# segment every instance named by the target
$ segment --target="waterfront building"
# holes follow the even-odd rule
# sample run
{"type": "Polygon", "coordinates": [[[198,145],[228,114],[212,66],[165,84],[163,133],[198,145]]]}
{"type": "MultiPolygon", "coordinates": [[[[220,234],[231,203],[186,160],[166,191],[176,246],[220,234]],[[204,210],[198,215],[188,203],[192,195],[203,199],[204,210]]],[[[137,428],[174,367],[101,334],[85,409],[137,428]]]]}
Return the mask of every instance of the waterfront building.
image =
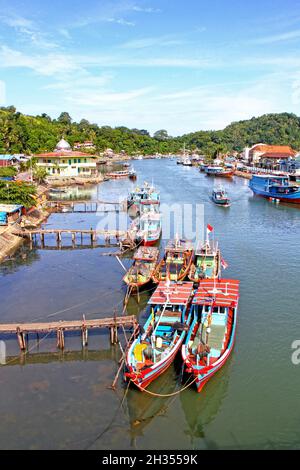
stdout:
{"type": "Polygon", "coordinates": [[[44,153],[36,155],[37,161],[37,166],[46,169],[49,176],[62,177],[83,177],[96,176],[98,172],[96,163],[97,157],[93,155],[79,151],[74,151],[66,140],[62,139],[57,145],[54,151],[49,153],[44,153]]]}
{"type": "Polygon", "coordinates": [[[250,148],[245,148],[244,155],[247,157],[248,163],[265,167],[273,166],[278,164],[280,160],[293,158],[297,154],[290,146],[284,145],[269,145],[260,143],[254,145],[250,148]]]}
{"type": "Polygon", "coordinates": [[[10,204],[0,204],[0,226],[7,225],[10,223],[15,222],[20,220],[23,210],[24,212],[24,208],[22,205],[10,204]]]}

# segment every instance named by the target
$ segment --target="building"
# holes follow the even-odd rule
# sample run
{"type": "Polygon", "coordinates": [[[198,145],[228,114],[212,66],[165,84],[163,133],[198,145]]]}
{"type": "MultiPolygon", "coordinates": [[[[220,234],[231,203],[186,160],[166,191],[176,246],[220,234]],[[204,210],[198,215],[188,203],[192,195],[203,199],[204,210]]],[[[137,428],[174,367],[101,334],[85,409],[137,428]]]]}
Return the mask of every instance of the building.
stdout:
{"type": "Polygon", "coordinates": [[[73,151],[70,145],[66,140],[62,139],[57,145],[53,152],[40,154],[36,155],[38,167],[43,168],[47,171],[48,175],[58,177],[84,177],[95,176],[98,174],[96,161],[97,157],[96,156],[79,151],[73,151]]]}
{"type": "Polygon", "coordinates": [[[276,145],[269,145],[261,143],[256,144],[249,149],[245,149],[245,155],[247,155],[248,163],[256,165],[265,166],[273,166],[278,164],[280,160],[293,158],[297,154],[290,146],[276,145]]]}
{"type": "Polygon", "coordinates": [[[78,142],[74,143],[74,150],[78,150],[82,149],[91,150],[93,151],[96,150],[96,147],[92,141],[86,141],[82,143],[78,142]]]}
{"type": "Polygon", "coordinates": [[[12,155],[6,154],[4,155],[0,155],[0,167],[5,167],[17,165],[19,162],[19,161],[15,155],[12,155]]]}
{"type": "Polygon", "coordinates": [[[22,205],[6,204],[0,204],[0,226],[7,225],[14,222],[18,221],[21,217],[25,209],[22,205]]]}

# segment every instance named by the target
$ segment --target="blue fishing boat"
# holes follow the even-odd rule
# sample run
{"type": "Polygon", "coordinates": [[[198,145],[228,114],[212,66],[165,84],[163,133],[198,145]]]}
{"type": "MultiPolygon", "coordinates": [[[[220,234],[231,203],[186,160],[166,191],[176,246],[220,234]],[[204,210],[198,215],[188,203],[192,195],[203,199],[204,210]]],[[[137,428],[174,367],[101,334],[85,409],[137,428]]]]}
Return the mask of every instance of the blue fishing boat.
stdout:
{"type": "Polygon", "coordinates": [[[136,234],[135,238],[137,242],[145,246],[151,246],[156,244],[161,237],[162,227],[161,213],[153,211],[143,213],[138,219],[137,218],[131,226],[136,229],[136,234]]]}
{"type": "Polygon", "coordinates": [[[156,378],[162,374],[172,363],[176,355],[181,347],[191,322],[190,306],[193,294],[193,282],[183,282],[179,284],[167,281],[160,283],[149,301],[150,309],[150,315],[143,328],[144,332],[139,335],[131,345],[126,355],[126,371],[124,376],[125,380],[130,380],[142,391],[156,378]]]}
{"type": "Polygon", "coordinates": [[[138,210],[141,202],[145,202],[146,201],[158,204],[160,203],[160,193],[154,186],[149,184],[145,181],[144,186],[135,188],[135,190],[131,191],[128,196],[127,201],[127,205],[128,209],[132,207],[134,207],[138,210]]]}
{"type": "Polygon", "coordinates": [[[230,205],[230,200],[224,188],[220,187],[218,188],[214,188],[212,192],[212,199],[215,204],[220,205],[224,207],[229,207],[230,205]]]}
{"type": "Polygon", "coordinates": [[[253,175],[249,183],[249,187],[254,193],[258,195],[272,200],[300,204],[300,187],[290,184],[289,177],[285,176],[265,175],[253,175]]]}

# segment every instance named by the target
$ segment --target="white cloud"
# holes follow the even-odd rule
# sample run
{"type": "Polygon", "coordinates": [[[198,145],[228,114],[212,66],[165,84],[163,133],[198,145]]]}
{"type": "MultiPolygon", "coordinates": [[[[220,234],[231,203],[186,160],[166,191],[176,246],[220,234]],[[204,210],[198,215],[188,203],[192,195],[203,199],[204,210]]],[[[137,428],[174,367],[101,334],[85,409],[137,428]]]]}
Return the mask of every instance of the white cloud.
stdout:
{"type": "Polygon", "coordinates": [[[133,11],[145,13],[160,13],[162,10],[158,8],[147,7],[133,6],[132,9],[133,11]]]}
{"type": "Polygon", "coordinates": [[[250,41],[249,42],[249,43],[258,45],[278,43],[279,42],[283,42],[300,38],[300,30],[293,30],[295,31],[291,31],[284,33],[277,34],[275,35],[271,35],[254,39],[250,41]]]}
{"type": "Polygon", "coordinates": [[[105,18],[102,20],[110,23],[114,23],[127,26],[135,26],[135,23],[131,21],[129,21],[123,18],[105,18]]]}

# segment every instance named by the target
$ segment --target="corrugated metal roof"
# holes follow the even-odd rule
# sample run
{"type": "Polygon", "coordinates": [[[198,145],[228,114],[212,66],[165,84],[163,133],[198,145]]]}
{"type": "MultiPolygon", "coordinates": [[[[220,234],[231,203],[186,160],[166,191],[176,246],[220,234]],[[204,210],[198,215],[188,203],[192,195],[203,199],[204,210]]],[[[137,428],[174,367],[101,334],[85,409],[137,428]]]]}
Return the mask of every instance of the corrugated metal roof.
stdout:
{"type": "Polygon", "coordinates": [[[161,281],[158,286],[148,303],[153,305],[156,304],[163,305],[168,299],[168,303],[174,305],[186,305],[189,301],[192,295],[193,291],[193,282],[172,283],[168,286],[166,281],[161,281]]]}
{"type": "Polygon", "coordinates": [[[234,306],[237,304],[239,296],[239,281],[230,279],[223,279],[217,280],[208,279],[201,281],[198,289],[193,300],[193,304],[207,305],[211,305],[213,303],[217,306],[234,306]]]}
{"type": "Polygon", "coordinates": [[[0,204],[0,212],[11,213],[13,213],[23,208],[23,206],[22,205],[10,204],[0,204]]]}

